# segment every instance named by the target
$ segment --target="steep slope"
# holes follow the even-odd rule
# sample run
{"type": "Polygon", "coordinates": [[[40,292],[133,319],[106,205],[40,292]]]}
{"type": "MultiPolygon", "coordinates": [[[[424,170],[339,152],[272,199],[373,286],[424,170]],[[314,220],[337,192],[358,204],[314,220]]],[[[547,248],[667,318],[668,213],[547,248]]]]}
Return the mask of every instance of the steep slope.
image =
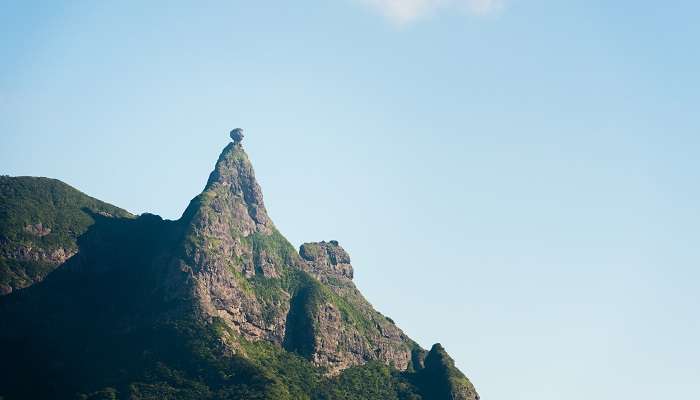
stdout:
{"type": "Polygon", "coordinates": [[[328,367],[334,372],[372,360],[378,360],[391,365],[400,370],[408,369],[412,351],[419,350],[419,346],[411,340],[388,318],[377,312],[361,294],[352,281],[354,273],[349,256],[337,241],[302,244],[300,254],[306,265],[302,267],[320,282],[325,292],[315,311],[314,325],[313,350],[310,358],[318,365],[328,367]]]}
{"type": "Polygon", "coordinates": [[[57,180],[45,178],[0,176],[0,265],[0,295],[8,294],[14,290],[26,287],[40,281],[55,268],[77,252],[77,238],[85,232],[94,222],[89,212],[120,217],[130,217],[129,213],[116,207],[92,198],[57,180]]]}
{"type": "Polygon", "coordinates": [[[202,194],[193,199],[179,221],[165,221],[148,213],[137,218],[113,213],[85,211],[93,223],[77,240],[78,251],[43,282],[0,298],[0,318],[5,326],[0,332],[0,350],[10,362],[0,366],[0,396],[7,398],[99,398],[324,399],[478,399],[476,392],[439,345],[427,353],[366,301],[352,282],[353,270],[348,254],[335,242],[305,243],[298,253],[278,231],[268,216],[252,167],[238,139],[224,148],[202,194]]]}
{"type": "MultiPolygon", "coordinates": [[[[196,284],[196,298],[203,313],[209,318],[217,318],[238,335],[249,341],[266,340],[296,352],[334,373],[350,366],[362,364],[371,360],[379,360],[403,370],[407,368],[411,351],[416,345],[384,317],[372,309],[352,283],[351,276],[333,273],[339,263],[352,272],[347,254],[336,242],[304,245],[301,250],[304,260],[277,230],[269,218],[251,165],[240,143],[231,143],[222,153],[203,193],[190,204],[183,218],[188,228],[184,263],[191,267],[196,284]],[[287,333],[287,320],[296,328],[287,333]]],[[[235,338],[229,338],[233,348],[237,344],[235,338]]]]}

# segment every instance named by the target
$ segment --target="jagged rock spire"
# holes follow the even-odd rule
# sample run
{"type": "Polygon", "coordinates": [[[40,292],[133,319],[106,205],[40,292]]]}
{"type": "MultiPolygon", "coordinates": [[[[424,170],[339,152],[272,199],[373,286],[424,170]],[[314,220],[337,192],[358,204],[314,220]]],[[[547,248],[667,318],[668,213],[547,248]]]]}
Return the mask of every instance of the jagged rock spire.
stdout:
{"type": "Polygon", "coordinates": [[[204,191],[191,202],[183,217],[185,219],[190,219],[197,214],[201,217],[211,220],[202,225],[210,225],[211,222],[229,225],[239,234],[245,237],[252,233],[258,232],[266,234],[271,233],[274,226],[268,215],[264,204],[262,191],[256,180],[252,165],[247,155],[239,143],[234,141],[224,148],[208,180],[204,191]]]}
{"type": "MultiPolygon", "coordinates": [[[[192,200],[181,221],[185,228],[185,244],[183,261],[193,272],[195,300],[205,318],[217,318],[248,341],[264,340],[280,344],[284,337],[286,307],[264,303],[250,289],[251,285],[247,280],[257,275],[266,278],[278,278],[286,266],[279,250],[268,245],[287,242],[276,230],[266,211],[261,188],[256,180],[252,165],[242,146],[236,141],[232,132],[233,142],[229,143],[221,153],[202,193],[192,200]]],[[[290,297],[279,291],[281,300],[290,297]]],[[[295,251],[291,245],[286,244],[290,251],[295,251]]]]}

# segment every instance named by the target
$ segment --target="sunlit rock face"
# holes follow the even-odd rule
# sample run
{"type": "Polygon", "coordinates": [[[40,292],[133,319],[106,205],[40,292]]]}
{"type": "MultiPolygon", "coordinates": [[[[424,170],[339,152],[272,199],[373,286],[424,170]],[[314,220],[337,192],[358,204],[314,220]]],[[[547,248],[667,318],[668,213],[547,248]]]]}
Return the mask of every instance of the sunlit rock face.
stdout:
{"type": "Polygon", "coordinates": [[[251,341],[266,340],[300,352],[317,365],[328,368],[330,374],[335,374],[348,367],[378,360],[406,370],[414,343],[386,318],[374,310],[352,283],[353,270],[348,253],[335,241],[303,244],[298,254],[275,227],[269,217],[251,164],[240,143],[233,142],[223,150],[202,194],[193,200],[182,218],[188,225],[185,262],[192,270],[197,302],[205,316],[219,318],[244,339],[251,341]],[[302,337],[295,332],[287,336],[288,321],[312,333],[302,337]],[[288,283],[306,278],[308,282],[288,283]],[[298,295],[302,292],[313,295],[298,295]]]}

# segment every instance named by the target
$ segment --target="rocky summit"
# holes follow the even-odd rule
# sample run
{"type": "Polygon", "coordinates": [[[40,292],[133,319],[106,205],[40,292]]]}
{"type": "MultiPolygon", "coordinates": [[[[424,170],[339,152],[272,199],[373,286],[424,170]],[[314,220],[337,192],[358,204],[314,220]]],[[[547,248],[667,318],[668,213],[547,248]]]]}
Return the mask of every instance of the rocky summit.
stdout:
{"type": "Polygon", "coordinates": [[[480,398],[469,380],[459,371],[443,347],[437,343],[429,351],[420,347],[387,317],[376,311],[353,284],[354,271],[349,254],[334,240],[302,244],[298,252],[277,229],[268,214],[252,166],[242,146],[242,129],[231,131],[232,142],[224,148],[201,194],[194,198],[178,221],[168,221],[150,213],[137,216],[88,196],[56,180],[26,177],[0,177],[0,270],[0,349],[3,359],[0,374],[0,399],[417,399],[474,400],[480,398]]]}

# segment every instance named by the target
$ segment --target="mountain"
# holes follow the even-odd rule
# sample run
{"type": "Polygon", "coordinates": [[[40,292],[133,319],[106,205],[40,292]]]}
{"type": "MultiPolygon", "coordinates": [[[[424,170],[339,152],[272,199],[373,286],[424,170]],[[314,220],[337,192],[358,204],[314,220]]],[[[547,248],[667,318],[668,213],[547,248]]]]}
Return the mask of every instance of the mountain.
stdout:
{"type": "Polygon", "coordinates": [[[338,399],[479,399],[477,392],[439,343],[426,351],[369,304],[352,282],[354,272],[348,253],[335,241],[303,244],[297,252],[270,220],[251,164],[241,145],[242,134],[223,150],[202,193],[192,200],[180,219],[172,222],[148,213],[135,217],[123,210],[91,198],[55,180],[2,177],[1,227],[3,284],[10,288],[0,299],[0,348],[4,362],[0,364],[0,398],[5,399],[338,399]]]}

